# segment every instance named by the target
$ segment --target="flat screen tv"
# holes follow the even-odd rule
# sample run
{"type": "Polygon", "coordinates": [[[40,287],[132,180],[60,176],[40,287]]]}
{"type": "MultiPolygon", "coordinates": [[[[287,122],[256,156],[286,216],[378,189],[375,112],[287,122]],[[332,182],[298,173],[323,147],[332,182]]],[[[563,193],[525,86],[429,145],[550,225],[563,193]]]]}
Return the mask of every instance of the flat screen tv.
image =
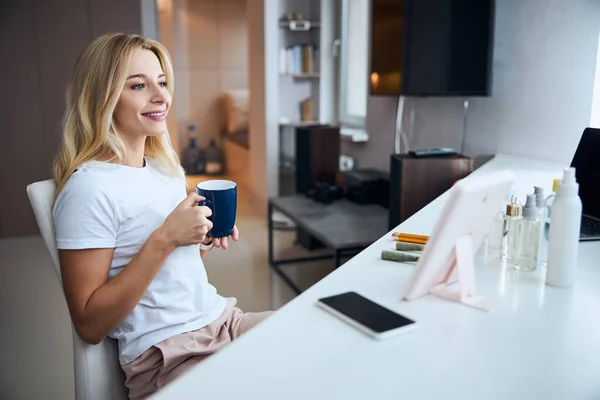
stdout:
{"type": "Polygon", "coordinates": [[[487,96],[491,94],[492,61],[495,0],[372,0],[370,42],[370,91],[371,95],[438,96],[487,96]]]}

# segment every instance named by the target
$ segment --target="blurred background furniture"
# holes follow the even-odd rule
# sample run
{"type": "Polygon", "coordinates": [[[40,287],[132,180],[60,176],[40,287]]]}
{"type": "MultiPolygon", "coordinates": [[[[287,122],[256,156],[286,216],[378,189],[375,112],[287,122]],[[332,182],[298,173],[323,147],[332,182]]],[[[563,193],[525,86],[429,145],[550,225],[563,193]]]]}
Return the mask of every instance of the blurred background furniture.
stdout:
{"type": "Polygon", "coordinates": [[[390,158],[390,185],[389,218],[388,229],[393,229],[450,188],[456,181],[465,177],[473,171],[473,159],[460,154],[451,156],[418,158],[408,154],[392,154],[390,158]]]}
{"type": "Polygon", "coordinates": [[[290,278],[280,266],[285,264],[307,262],[329,258],[333,258],[335,268],[340,267],[342,257],[353,256],[370,245],[387,232],[386,225],[388,218],[388,213],[386,209],[376,204],[360,205],[345,199],[337,200],[329,204],[319,203],[303,195],[293,195],[274,198],[269,200],[269,229],[268,240],[269,262],[272,269],[298,294],[303,291],[290,278]],[[274,256],[273,229],[273,220],[272,216],[274,210],[281,212],[290,219],[301,229],[331,250],[333,254],[276,260],[274,256]]]}

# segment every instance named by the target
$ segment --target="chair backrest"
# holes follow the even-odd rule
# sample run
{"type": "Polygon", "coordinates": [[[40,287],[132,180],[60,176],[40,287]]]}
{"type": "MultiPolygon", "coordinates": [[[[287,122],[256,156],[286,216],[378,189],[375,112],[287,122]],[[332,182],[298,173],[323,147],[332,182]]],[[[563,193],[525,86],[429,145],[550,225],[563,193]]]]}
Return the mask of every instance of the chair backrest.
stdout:
{"type": "MultiPolygon", "coordinates": [[[[116,340],[107,337],[97,345],[91,345],[83,341],[78,335],[72,324],[75,388],[75,395],[77,400],[113,400],[128,399],[127,390],[125,386],[125,377],[118,360],[118,350],[116,340]]],[[[43,239],[50,254],[54,270],[62,290],[62,282],[58,254],[56,246],[52,216],[52,211],[56,187],[53,179],[30,184],[26,189],[43,239]]]]}

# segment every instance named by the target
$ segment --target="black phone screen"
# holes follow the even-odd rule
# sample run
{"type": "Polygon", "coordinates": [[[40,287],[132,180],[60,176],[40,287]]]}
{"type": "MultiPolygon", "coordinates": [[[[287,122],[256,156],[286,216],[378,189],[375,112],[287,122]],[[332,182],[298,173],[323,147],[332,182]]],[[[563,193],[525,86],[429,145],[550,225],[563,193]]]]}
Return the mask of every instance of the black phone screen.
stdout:
{"type": "Polygon", "coordinates": [[[369,328],[374,332],[381,333],[415,323],[416,322],[390,310],[362,296],[355,292],[348,292],[320,299],[319,301],[342,314],[369,328]]]}

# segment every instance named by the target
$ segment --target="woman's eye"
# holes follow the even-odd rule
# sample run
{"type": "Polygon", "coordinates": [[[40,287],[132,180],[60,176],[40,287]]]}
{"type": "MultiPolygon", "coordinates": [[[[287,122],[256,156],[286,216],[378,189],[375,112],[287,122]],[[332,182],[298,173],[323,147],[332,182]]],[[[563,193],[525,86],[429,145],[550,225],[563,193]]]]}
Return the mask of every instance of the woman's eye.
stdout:
{"type": "Polygon", "coordinates": [[[161,82],[160,81],[159,86],[163,87],[167,87],[167,82],[165,81],[166,82],[161,82]]]}
{"type": "Polygon", "coordinates": [[[134,85],[130,88],[134,90],[139,90],[143,88],[144,86],[145,85],[140,83],[135,85],[134,85]]]}

